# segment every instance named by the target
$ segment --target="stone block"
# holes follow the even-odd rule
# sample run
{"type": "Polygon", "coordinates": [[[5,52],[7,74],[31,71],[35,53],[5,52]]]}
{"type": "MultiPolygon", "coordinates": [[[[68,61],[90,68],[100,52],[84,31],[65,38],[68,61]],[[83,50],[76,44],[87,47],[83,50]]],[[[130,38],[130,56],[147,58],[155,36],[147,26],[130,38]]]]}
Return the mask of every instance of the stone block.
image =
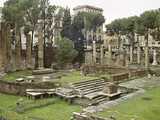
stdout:
{"type": "Polygon", "coordinates": [[[32,73],[34,75],[49,74],[54,72],[53,69],[39,69],[37,70],[33,70],[32,73]]]}

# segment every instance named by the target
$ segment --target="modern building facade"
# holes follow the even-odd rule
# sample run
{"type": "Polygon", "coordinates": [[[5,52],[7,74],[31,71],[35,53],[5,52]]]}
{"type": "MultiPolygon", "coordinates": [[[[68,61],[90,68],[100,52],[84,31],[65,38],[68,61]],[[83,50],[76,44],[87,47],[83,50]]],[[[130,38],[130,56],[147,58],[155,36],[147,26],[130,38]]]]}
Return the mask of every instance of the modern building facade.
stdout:
{"type": "Polygon", "coordinates": [[[96,13],[103,14],[103,9],[96,7],[88,5],[81,5],[76,7],[72,10],[74,10],[74,14],[78,14],[80,12],[85,12],[92,13],[96,13]]]}

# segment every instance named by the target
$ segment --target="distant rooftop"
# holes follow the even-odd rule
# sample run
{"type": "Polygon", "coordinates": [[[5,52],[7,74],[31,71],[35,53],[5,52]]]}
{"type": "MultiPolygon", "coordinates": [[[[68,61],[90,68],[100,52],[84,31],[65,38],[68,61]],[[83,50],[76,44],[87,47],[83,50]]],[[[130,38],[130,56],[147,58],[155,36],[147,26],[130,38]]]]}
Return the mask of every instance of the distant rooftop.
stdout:
{"type": "Polygon", "coordinates": [[[76,10],[84,8],[95,9],[100,11],[104,11],[102,10],[104,9],[100,8],[94,6],[86,5],[80,5],[72,9],[75,10],[76,10]]]}

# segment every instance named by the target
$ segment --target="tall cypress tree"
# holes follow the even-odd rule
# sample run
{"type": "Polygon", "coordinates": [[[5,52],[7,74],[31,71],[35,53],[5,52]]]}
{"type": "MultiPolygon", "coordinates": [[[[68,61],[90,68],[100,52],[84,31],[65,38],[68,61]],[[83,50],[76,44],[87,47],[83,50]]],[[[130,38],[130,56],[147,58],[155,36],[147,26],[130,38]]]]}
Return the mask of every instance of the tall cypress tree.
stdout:
{"type": "Polygon", "coordinates": [[[71,20],[70,9],[66,8],[64,12],[63,20],[62,23],[63,27],[61,32],[61,36],[64,37],[71,39],[71,20]]]}

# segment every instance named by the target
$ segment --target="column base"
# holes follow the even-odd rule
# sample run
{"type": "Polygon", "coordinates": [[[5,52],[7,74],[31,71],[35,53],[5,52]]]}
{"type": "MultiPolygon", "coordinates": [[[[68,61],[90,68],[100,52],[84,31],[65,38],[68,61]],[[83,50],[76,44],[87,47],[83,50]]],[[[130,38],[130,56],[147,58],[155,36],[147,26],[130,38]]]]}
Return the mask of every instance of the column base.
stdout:
{"type": "Polygon", "coordinates": [[[152,65],[158,65],[157,61],[153,61],[152,65]]]}

